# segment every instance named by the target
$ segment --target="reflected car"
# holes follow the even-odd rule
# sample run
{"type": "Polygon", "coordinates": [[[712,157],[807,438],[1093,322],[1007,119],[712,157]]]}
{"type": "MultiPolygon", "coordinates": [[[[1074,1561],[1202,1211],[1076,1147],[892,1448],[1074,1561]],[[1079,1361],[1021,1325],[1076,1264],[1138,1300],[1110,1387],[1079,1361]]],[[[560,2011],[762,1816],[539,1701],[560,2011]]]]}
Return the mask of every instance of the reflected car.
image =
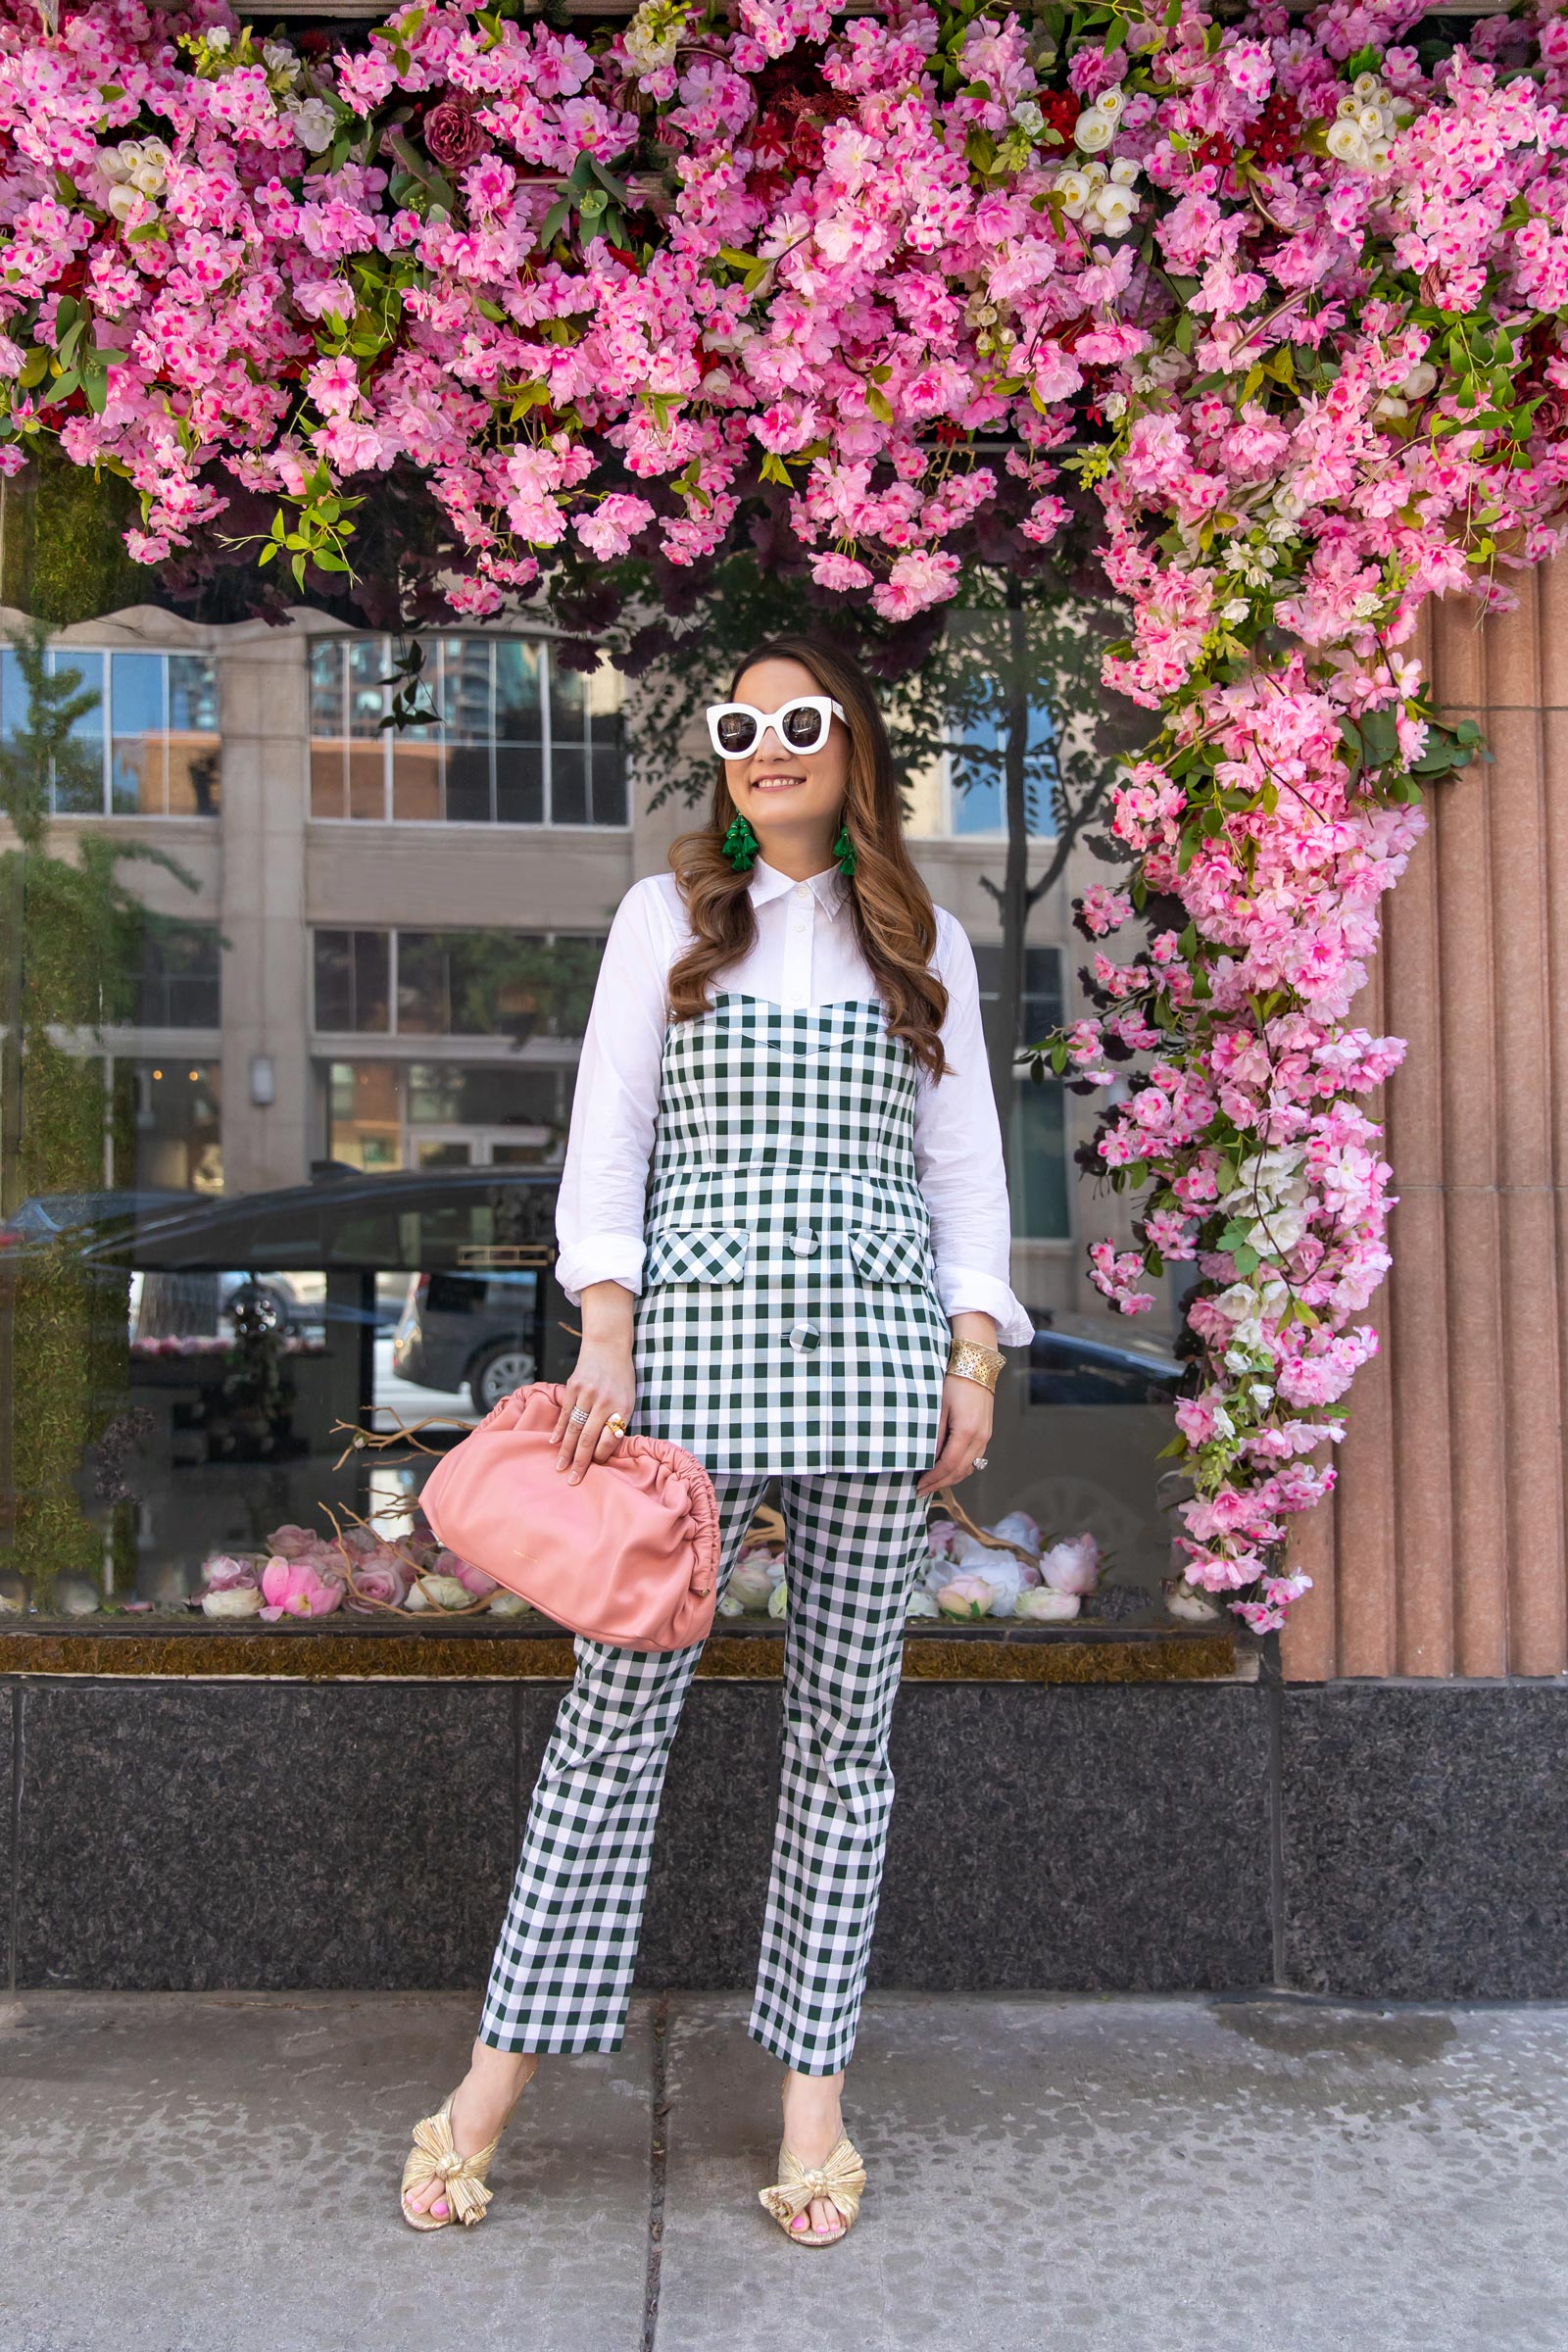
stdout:
{"type": "Polygon", "coordinates": [[[451,1394],[466,1387],[476,1411],[483,1415],[517,1388],[537,1378],[535,1333],[538,1304],[538,1276],[533,1270],[507,1270],[475,1275],[420,1272],[412,1279],[393,1340],[392,1365],[397,1375],[413,1384],[451,1394]]]}

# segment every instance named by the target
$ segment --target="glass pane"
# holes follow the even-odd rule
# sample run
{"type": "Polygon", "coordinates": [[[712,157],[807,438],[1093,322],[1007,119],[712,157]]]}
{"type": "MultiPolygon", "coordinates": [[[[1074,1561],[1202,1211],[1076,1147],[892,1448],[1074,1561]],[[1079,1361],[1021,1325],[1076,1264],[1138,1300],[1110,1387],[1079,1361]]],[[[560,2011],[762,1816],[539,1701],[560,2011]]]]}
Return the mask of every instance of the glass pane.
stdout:
{"type": "Polygon", "coordinates": [[[536,747],[498,743],[495,752],[495,814],[499,823],[541,824],[544,817],[543,752],[536,747]]]}
{"type": "Polygon", "coordinates": [[[438,732],[434,729],[413,730],[392,733],[393,815],[398,821],[439,821],[442,816],[442,748],[438,732]]]}
{"type": "Polygon", "coordinates": [[[348,813],[350,818],[376,821],[384,819],[386,812],[385,759],[383,744],[378,740],[372,745],[352,744],[348,753],[348,813]]]}
{"type": "Polygon", "coordinates": [[[318,929],[314,933],[314,1025],[318,1031],[349,1033],[355,1029],[352,947],[352,934],[346,931],[318,929]]]}
{"type": "Polygon", "coordinates": [[[541,740],[540,687],[541,650],[537,642],[517,639],[499,639],[495,645],[495,735],[523,742],[541,740]]]}
{"type": "Polygon", "coordinates": [[[378,930],[359,930],[353,933],[354,1007],[353,1029],[363,1033],[385,1033],[390,1027],[390,933],[378,930]]]}
{"type": "Polygon", "coordinates": [[[310,650],[310,731],[313,738],[339,739],[345,732],[344,706],[344,650],[338,639],[315,640],[310,650]]]}
{"type": "Polygon", "coordinates": [[[338,1165],[369,1172],[384,1172],[401,1167],[402,1097],[403,1071],[398,1064],[359,1062],[331,1064],[329,1126],[329,1158],[338,1165]]]}
{"type": "Polygon", "coordinates": [[[588,817],[586,754],[579,748],[564,748],[558,737],[553,743],[551,757],[551,821],[558,824],[585,823],[588,817]]]}
{"type": "Polygon", "coordinates": [[[111,807],[115,813],[164,814],[167,804],[167,750],[165,697],[167,678],[166,658],[156,654],[115,653],[110,663],[111,718],[112,723],[111,807]]]}
{"type": "Polygon", "coordinates": [[[440,935],[400,931],[398,945],[397,1027],[400,1034],[444,1035],[450,1030],[450,1004],[448,963],[445,942],[440,935]]]}
{"type": "Polygon", "coordinates": [[[595,747],[591,755],[592,814],[595,825],[623,825],[628,821],[626,781],[623,758],[618,746],[595,747]]]}
{"type": "Polygon", "coordinates": [[[418,1166],[425,1169],[467,1167],[471,1162],[472,1147],[467,1141],[420,1142],[416,1154],[418,1166]]]}
{"type": "Polygon", "coordinates": [[[564,666],[553,648],[549,660],[552,742],[557,746],[583,743],[586,697],[586,682],[582,673],[564,666]]]}
{"type": "Polygon", "coordinates": [[[172,655],[167,657],[169,676],[169,723],[173,732],[215,738],[220,728],[216,664],[206,657],[172,655]]]}
{"type": "Polygon", "coordinates": [[[1049,1078],[1038,1083],[1026,1078],[1018,1084],[1011,1126],[1009,1191],[1011,1196],[1014,1234],[1035,1239],[1066,1239],[1070,1231],[1063,1105],[1065,1093],[1060,1081],[1049,1078]]]}
{"type": "Polygon", "coordinates": [[[91,697],[90,706],[74,719],[68,742],[56,759],[53,794],[54,808],[61,813],[102,813],[104,809],[104,658],[99,652],[84,652],[73,647],[52,652],[51,667],[56,678],[74,676],[73,701],[91,697]]]}
{"type": "Polygon", "coordinates": [[[446,815],[449,822],[488,822],[491,818],[491,750],[485,745],[454,745],[447,753],[446,815]]]}
{"type": "Polygon", "coordinates": [[[320,819],[341,819],[347,815],[345,745],[341,741],[312,745],[310,754],[311,810],[313,817],[320,819]]]}
{"type": "Polygon", "coordinates": [[[494,734],[491,690],[491,645],[487,640],[448,640],[443,648],[443,669],[441,703],[449,742],[487,746],[494,734]]]}
{"type": "Polygon", "coordinates": [[[142,1025],[169,1028],[219,1028],[221,1020],[220,948],[217,926],[150,918],[144,927],[141,970],[133,1018],[142,1025]]]}
{"type": "Polygon", "coordinates": [[[349,728],[352,736],[380,738],[380,721],[387,709],[387,697],[380,681],[387,672],[387,657],[380,639],[356,639],[348,647],[349,728]]]}

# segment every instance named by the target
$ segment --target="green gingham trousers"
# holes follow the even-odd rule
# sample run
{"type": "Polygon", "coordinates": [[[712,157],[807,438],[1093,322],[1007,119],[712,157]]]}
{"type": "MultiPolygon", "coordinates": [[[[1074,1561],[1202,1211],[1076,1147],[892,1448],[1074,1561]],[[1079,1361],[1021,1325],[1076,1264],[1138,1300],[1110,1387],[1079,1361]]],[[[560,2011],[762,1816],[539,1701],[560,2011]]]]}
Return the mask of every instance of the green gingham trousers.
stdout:
{"type": "MultiPolygon", "coordinates": [[[[915,1492],[917,1469],[782,1475],[787,1598],[781,1788],[749,2034],[790,2069],[832,2076],[849,2062],[864,1987],[893,1793],[888,1745],[908,1595],[926,1553],[927,1501],[915,1492]]],[[[640,1652],[578,1636],[574,1683],[563,1701],[535,1785],[512,1898],[492,1966],[478,2037],[494,2048],[570,2054],[617,2050],[623,2036],[658,1808],[679,1716],[703,1644],[663,1653],[640,1652]]],[[[765,1471],[713,1474],[721,1530],[719,1596],[768,1479],[765,1471]]]]}

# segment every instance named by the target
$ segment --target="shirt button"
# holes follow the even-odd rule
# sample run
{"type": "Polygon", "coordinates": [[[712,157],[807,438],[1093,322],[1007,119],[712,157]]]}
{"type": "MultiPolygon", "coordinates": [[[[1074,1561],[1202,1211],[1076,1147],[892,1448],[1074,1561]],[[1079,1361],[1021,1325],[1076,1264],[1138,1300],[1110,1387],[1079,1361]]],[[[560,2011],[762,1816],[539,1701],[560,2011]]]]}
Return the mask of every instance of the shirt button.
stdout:
{"type": "Polygon", "coordinates": [[[790,1248],[797,1255],[804,1256],[813,1253],[817,1246],[817,1236],[811,1227],[804,1225],[797,1227],[790,1243],[790,1248]]]}
{"type": "Polygon", "coordinates": [[[797,1322],[790,1327],[789,1336],[790,1344],[798,1352],[813,1348],[817,1346],[820,1336],[817,1326],[808,1322],[797,1322]]]}

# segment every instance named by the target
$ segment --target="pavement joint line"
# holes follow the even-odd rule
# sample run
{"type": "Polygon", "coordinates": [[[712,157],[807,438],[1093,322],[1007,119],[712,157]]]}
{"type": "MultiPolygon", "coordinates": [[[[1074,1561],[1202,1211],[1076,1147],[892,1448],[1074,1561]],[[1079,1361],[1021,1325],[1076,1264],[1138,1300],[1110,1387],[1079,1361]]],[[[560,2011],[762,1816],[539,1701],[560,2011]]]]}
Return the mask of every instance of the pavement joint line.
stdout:
{"type": "Polygon", "coordinates": [[[648,2237],[645,2278],[642,2352],[655,2352],[662,2273],[662,2238],[667,2176],[669,2112],[667,2055],[670,1997],[667,1991],[660,1992],[653,2006],[650,2097],[651,2112],[648,2237]]]}

